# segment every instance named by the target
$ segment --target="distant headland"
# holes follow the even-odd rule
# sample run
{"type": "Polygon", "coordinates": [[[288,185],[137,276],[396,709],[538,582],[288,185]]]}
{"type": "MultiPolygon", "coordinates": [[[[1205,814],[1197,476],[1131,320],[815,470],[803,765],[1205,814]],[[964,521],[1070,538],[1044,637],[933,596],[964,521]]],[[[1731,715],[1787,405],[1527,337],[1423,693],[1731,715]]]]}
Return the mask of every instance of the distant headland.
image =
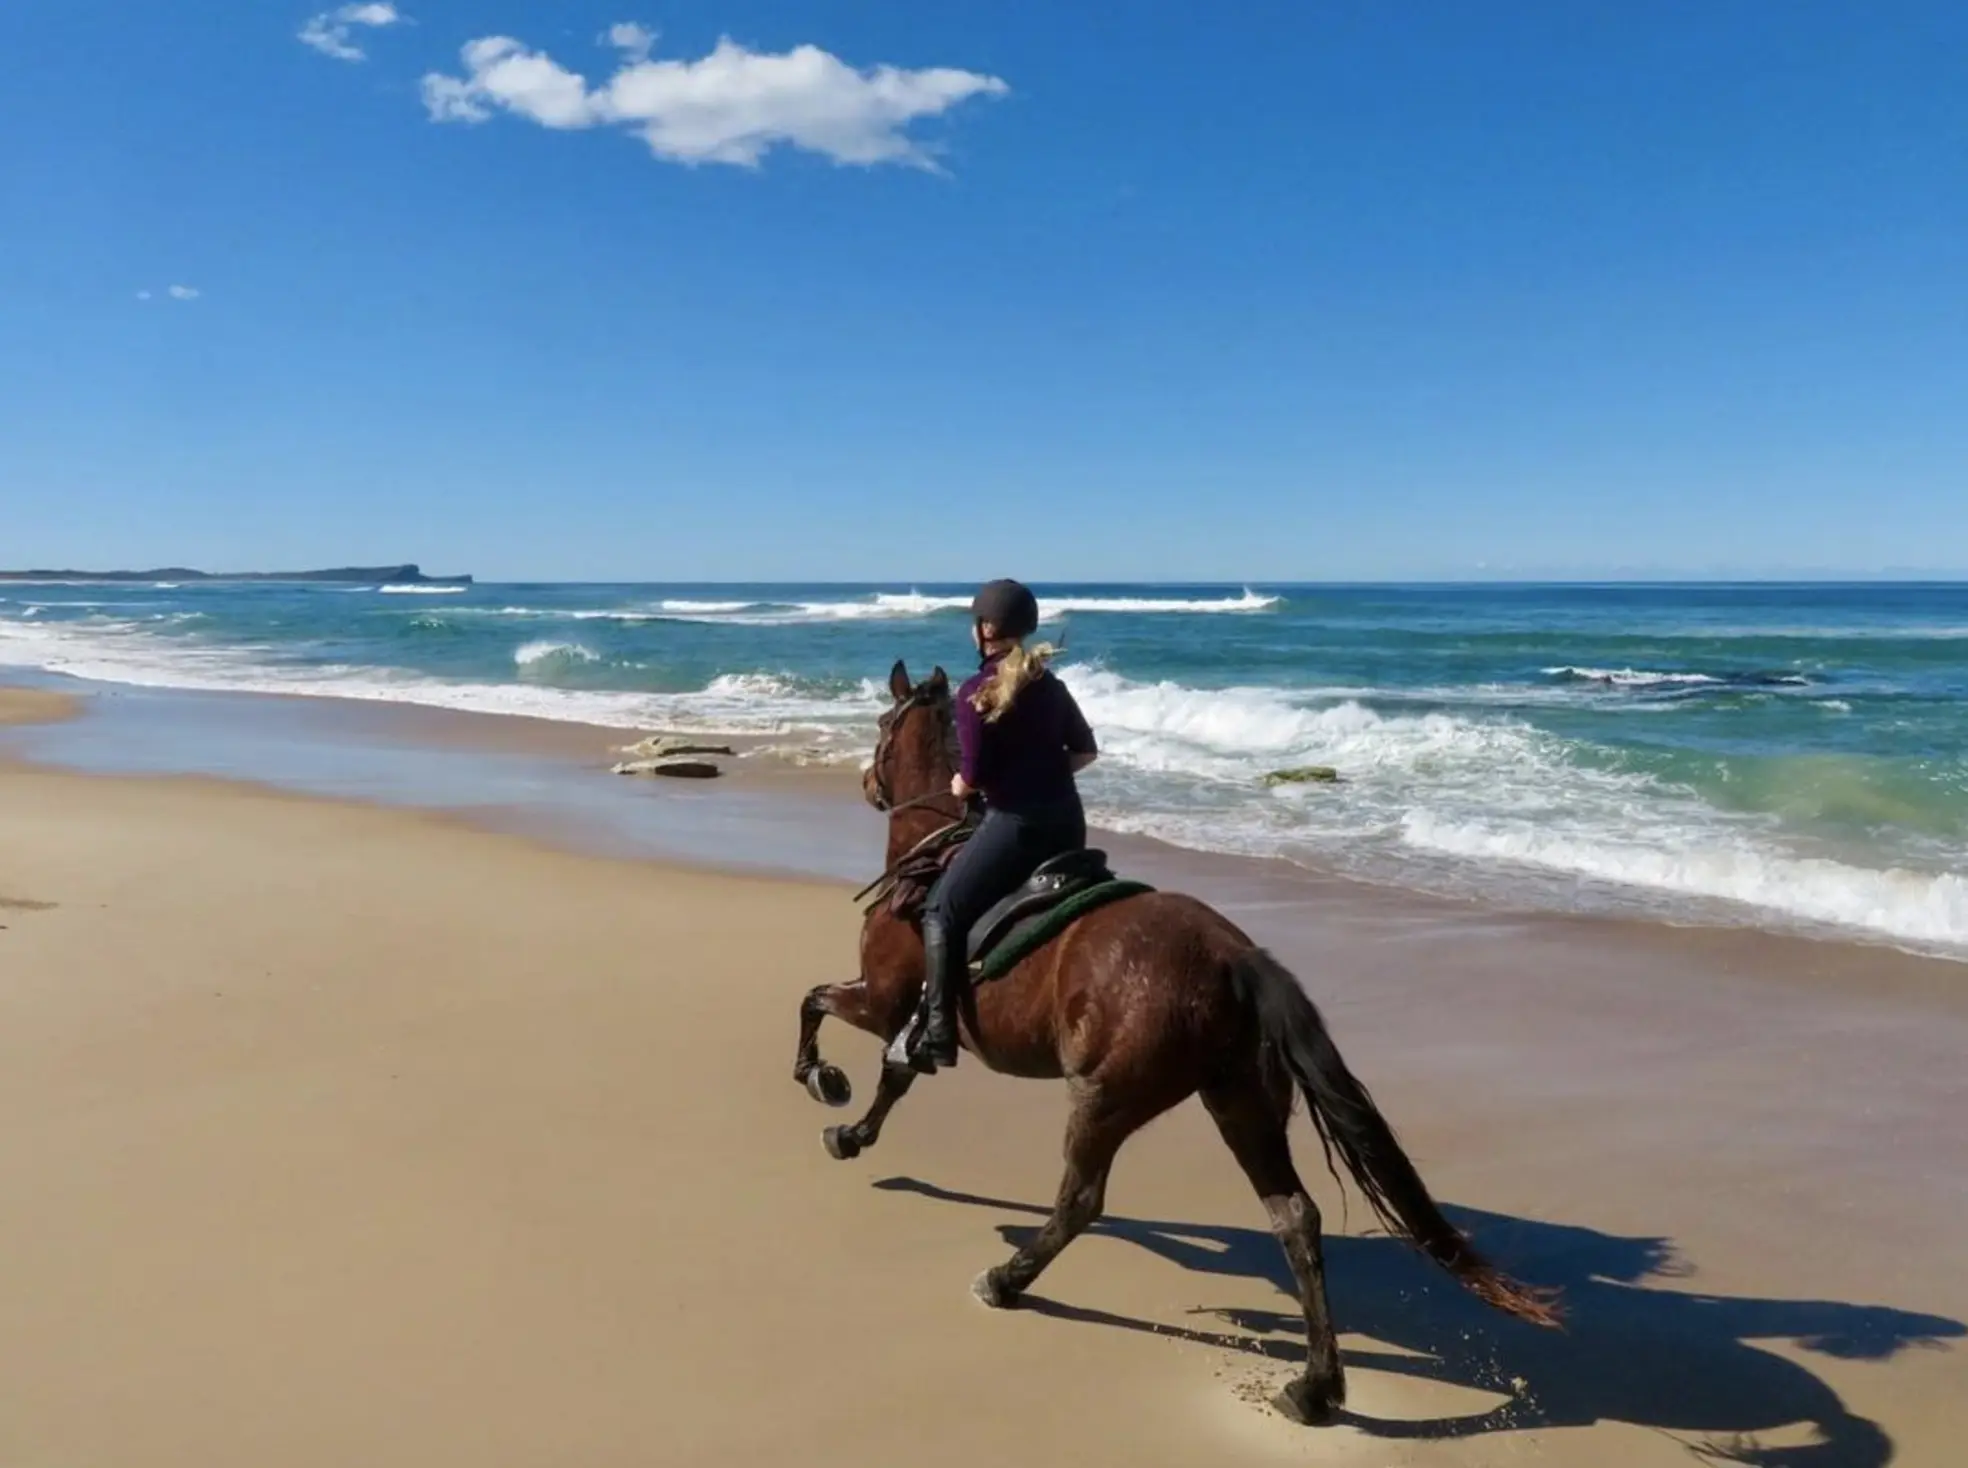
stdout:
{"type": "Polygon", "coordinates": [[[474,582],[471,575],[426,576],[415,562],[390,566],[344,567],[305,571],[211,573],[179,566],[141,570],[91,571],[56,569],[0,570],[0,582],[22,582],[43,581],[112,583],[133,582],[322,582],[469,586],[474,582]]]}

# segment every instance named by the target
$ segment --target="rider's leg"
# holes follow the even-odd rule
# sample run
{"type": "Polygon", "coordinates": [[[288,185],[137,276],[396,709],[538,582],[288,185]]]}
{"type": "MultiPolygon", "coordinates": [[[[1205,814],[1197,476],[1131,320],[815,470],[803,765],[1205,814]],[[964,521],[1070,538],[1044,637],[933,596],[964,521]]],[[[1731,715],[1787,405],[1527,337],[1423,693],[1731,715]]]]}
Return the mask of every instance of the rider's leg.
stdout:
{"type": "Polygon", "coordinates": [[[1028,877],[1045,853],[1036,850],[1022,819],[1004,811],[990,811],[926,898],[923,922],[926,968],[919,1022],[909,1025],[890,1048],[888,1060],[927,1073],[956,1062],[958,1048],[955,1021],[956,992],[962,977],[969,929],[990,907],[1028,877]]]}

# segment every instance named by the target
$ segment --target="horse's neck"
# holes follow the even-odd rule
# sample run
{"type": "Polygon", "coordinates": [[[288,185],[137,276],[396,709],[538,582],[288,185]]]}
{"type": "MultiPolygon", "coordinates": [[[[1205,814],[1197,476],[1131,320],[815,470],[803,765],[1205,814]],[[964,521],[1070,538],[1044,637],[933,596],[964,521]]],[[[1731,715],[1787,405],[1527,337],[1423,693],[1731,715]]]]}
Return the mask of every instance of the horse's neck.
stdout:
{"type": "Polygon", "coordinates": [[[898,861],[931,835],[949,823],[949,815],[922,808],[893,815],[888,824],[888,831],[885,866],[892,868],[898,861]]]}

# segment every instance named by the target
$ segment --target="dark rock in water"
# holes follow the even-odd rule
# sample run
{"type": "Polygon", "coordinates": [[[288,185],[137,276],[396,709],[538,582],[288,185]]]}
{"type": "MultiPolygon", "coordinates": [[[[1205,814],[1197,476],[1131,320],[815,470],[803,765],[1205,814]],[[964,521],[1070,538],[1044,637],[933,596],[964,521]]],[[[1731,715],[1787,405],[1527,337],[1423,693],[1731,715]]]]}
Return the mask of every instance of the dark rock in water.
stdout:
{"type": "Polygon", "coordinates": [[[718,766],[707,761],[672,757],[626,761],[613,766],[612,772],[621,775],[642,775],[672,778],[711,779],[719,777],[722,772],[718,766]]]}
{"type": "Polygon", "coordinates": [[[1337,770],[1331,766],[1314,765],[1274,771],[1264,775],[1262,784],[1271,787],[1283,785],[1307,783],[1336,783],[1340,779],[1337,770]]]}

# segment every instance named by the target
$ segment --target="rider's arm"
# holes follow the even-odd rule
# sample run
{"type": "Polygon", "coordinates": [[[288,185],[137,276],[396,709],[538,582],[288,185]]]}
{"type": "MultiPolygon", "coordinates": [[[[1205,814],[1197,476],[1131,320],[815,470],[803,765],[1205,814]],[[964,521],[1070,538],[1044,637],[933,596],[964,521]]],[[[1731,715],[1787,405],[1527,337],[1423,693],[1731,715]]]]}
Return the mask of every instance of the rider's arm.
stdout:
{"type": "Polygon", "coordinates": [[[1070,692],[1061,681],[1058,685],[1058,696],[1061,701],[1063,743],[1068,753],[1070,769],[1076,774],[1094,763],[1099,753],[1095,737],[1082,711],[1070,692]]]}
{"type": "Polygon", "coordinates": [[[966,684],[954,701],[954,715],[959,747],[958,776],[969,789],[975,790],[980,784],[979,758],[982,740],[982,717],[973,703],[971,686],[966,684]]]}

